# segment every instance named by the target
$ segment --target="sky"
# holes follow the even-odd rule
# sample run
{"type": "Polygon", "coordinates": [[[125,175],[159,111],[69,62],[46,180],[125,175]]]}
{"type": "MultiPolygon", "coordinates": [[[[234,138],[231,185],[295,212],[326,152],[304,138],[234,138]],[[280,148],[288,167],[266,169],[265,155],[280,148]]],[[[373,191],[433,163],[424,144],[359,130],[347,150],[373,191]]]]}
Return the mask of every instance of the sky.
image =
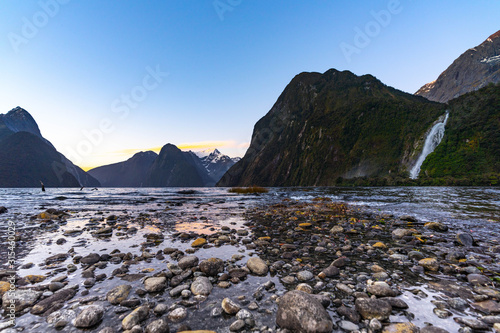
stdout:
{"type": "Polygon", "coordinates": [[[17,106],[23,107],[35,118],[44,137],[76,164],[86,169],[127,159],[137,151],[153,149],[157,151],[168,142],[192,150],[215,148],[231,156],[243,156],[250,141],[254,124],[268,112],[291,79],[301,72],[324,72],[331,68],[351,71],[357,75],[372,74],[386,84],[412,94],[424,84],[434,80],[463,52],[483,42],[490,35],[499,30],[500,1],[445,0],[441,1],[389,0],[190,0],[135,1],[77,0],[0,0],[0,113],[5,113],[17,106]]]}

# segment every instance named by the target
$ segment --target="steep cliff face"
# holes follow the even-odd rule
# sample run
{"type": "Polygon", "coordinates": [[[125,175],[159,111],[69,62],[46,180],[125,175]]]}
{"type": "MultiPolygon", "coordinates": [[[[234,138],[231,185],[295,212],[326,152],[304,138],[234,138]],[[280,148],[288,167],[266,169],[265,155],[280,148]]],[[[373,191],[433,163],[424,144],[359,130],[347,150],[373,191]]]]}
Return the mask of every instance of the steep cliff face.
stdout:
{"type": "Polygon", "coordinates": [[[245,156],[224,175],[217,186],[319,186],[335,185],[338,177],[349,178],[367,176],[378,176],[407,172],[418,156],[422,138],[435,120],[446,112],[443,105],[388,87],[372,76],[367,75],[359,77],[347,71],[341,72],[333,69],[323,73],[303,73],[296,76],[286,88],[270,111],[255,125],[250,146],[245,156]]]}
{"type": "Polygon", "coordinates": [[[126,161],[98,167],[88,171],[89,174],[95,178],[105,187],[140,187],[145,185],[148,171],[158,156],[159,155],[151,151],[141,152],[137,153],[132,157],[126,161]]]}
{"type": "Polygon", "coordinates": [[[422,96],[430,100],[444,103],[465,93],[475,91],[486,86],[489,83],[496,83],[500,82],[500,31],[498,31],[481,44],[466,51],[458,58],[434,81],[425,85],[416,92],[416,95],[422,96]]]}

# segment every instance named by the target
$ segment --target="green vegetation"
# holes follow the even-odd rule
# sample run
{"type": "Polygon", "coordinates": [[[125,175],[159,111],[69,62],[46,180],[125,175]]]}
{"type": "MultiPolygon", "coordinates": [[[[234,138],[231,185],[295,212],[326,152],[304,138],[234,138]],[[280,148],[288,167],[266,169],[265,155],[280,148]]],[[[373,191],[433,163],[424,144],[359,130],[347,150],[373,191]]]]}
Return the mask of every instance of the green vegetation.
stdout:
{"type": "Polygon", "coordinates": [[[490,85],[475,92],[469,93],[458,98],[450,101],[450,116],[443,140],[433,153],[428,156],[421,169],[420,182],[425,184],[426,182],[435,183],[438,179],[442,182],[454,184],[475,185],[498,185],[500,177],[500,85],[490,85]]]}
{"type": "Polygon", "coordinates": [[[234,187],[229,189],[228,192],[231,193],[246,194],[263,193],[267,193],[268,191],[268,189],[261,187],[255,186],[252,186],[248,187],[234,187]]]}

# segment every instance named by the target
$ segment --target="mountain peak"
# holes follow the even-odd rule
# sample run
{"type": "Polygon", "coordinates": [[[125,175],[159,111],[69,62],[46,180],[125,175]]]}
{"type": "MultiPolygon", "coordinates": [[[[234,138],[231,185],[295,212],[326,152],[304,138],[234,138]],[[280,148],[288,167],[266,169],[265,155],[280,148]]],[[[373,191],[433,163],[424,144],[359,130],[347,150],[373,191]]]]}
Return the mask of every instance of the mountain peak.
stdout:
{"type": "Polygon", "coordinates": [[[500,37],[500,30],[490,36],[487,40],[492,41],[495,39],[500,37]]]}
{"type": "Polygon", "coordinates": [[[0,118],[8,129],[15,133],[23,131],[31,133],[41,138],[43,138],[36,122],[29,112],[19,106],[17,106],[11,110],[6,114],[0,114],[0,118]]]}

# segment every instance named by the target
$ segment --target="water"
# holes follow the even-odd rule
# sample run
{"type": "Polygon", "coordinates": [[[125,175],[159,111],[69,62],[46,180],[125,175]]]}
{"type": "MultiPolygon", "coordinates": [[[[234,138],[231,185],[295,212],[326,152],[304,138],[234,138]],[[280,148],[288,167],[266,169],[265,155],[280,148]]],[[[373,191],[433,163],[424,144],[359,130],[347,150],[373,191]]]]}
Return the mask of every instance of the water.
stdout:
{"type": "Polygon", "coordinates": [[[420,174],[420,169],[427,156],[434,151],[436,147],[440,144],[441,141],[444,136],[445,128],[449,115],[447,111],[443,122],[435,124],[429,133],[425,141],[424,146],[422,152],[417,161],[415,165],[410,172],[410,178],[414,179],[418,178],[419,172],[420,174]]]}
{"type": "MultiPolygon", "coordinates": [[[[49,272],[42,262],[49,256],[75,249],[76,254],[84,256],[92,252],[108,253],[113,249],[140,255],[146,233],[161,233],[168,235],[179,232],[209,234],[219,231],[224,227],[235,229],[246,229],[244,213],[249,208],[281,202],[283,199],[310,200],[319,196],[361,207],[366,210],[398,216],[405,214],[413,215],[423,222],[436,221],[448,224],[452,233],[462,229],[473,233],[475,238],[500,239],[498,224],[500,220],[500,188],[432,187],[387,187],[383,188],[271,188],[268,193],[256,195],[243,195],[228,193],[227,188],[135,188],[87,190],[71,189],[47,189],[46,193],[38,189],[0,189],[0,206],[8,207],[8,212],[0,216],[0,234],[6,235],[7,221],[15,221],[17,229],[23,236],[18,243],[17,260],[19,266],[32,262],[32,267],[18,270],[19,275],[38,274],[45,275],[49,272]],[[121,234],[116,230],[111,238],[101,239],[94,237],[90,232],[95,229],[90,219],[101,219],[112,214],[123,217],[129,221],[129,227],[135,227],[139,230],[133,234],[121,234]],[[66,222],[47,229],[41,228],[40,221],[29,218],[49,208],[64,209],[71,213],[66,222]],[[55,242],[69,230],[82,230],[71,236],[64,236],[67,242],[61,245],[55,242]]],[[[220,305],[214,300],[241,295],[249,297],[258,286],[270,278],[275,283],[280,296],[286,289],[276,276],[261,278],[251,276],[245,281],[228,289],[215,288],[208,300],[195,311],[189,311],[188,323],[195,328],[204,327],[212,309],[220,305]]],[[[431,320],[450,331],[456,331],[458,325],[452,320],[440,320],[431,313],[430,297],[425,301],[416,299],[406,292],[402,297],[409,302],[411,312],[419,314],[414,322],[422,327],[424,322],[431,320]],[[424,316],[422,308],[428,309],[424,316]]],[[[227,260],[237,253],[243,257],[237,264],[245,263],[252,251],[239,244],[228,244],[195,252],[200,260],[215,257],[227,260]]],[[[128,283],[116,278],[104,280],[91,289],[89,296],[104,297],[106,291],[119,284],[128,283]]],[[[38,331],[53,331],[44,318],[27,314],[18,319],[18,324],[29,327],[34,323],[38,324],[38,331]]],[[[130,275],[153,269],[155,273],[165,268],[164,261],[154,260],[131,266],[130,275]]],[[[166,237],[160,248],[172,247],[185,251],[190,248],[190,241],[183,241],[178,238],[166,237]]],[[[231,318],[219,317],[210,319],[210,327],[219,332],[226,332],[231,318]]],[[[259,325],[274,326],[274,316],[263,311],[258,317],[259,325]]],[[[80,270],[69,275],[70,284],[79,284],[82,291],[83,279],[80,270]]],[[[119,268],[121,264],[108,263],[107,267],[97,270],[109,277],[114,269],[119,268]]],[[[119,326],[121,322],[111,313],[107,313],[105,319],[109,324],[119,326]]],[[[47,281],[68,273],[53,268],[47,281]]],[[[261,304],[263,310],[276,311],[275,303],[261,304]]],[[[143,285],[140,281],[130,282],[135,290],[143,285]]],[[[6,249],[2,246],[0,250],[0,258],[6,258],[6,249]]],[[[62,332],[78,331],[68,325],[62,332]]],[[[1,260],[0,268],[6,268],[5,260],[1,260]]],[[[164,296],[170,306],[173,300],[164,296]]],[[[70,257],[61,267],[72,262],[70,257]]],[[[152,247],[152,254],[159,249],[152,247]]]]}

